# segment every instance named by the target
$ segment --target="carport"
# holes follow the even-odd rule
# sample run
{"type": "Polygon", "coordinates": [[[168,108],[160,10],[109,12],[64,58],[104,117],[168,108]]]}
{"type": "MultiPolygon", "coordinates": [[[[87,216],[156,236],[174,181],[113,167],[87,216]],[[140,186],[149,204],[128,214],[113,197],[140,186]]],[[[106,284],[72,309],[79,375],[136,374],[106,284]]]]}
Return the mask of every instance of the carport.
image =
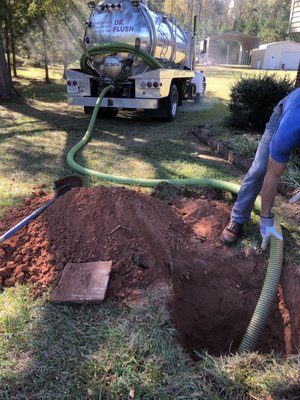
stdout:
{"type": "Polygon", "coordinates": [[[250,65],[250,54],[251,50],[259,47],[260,40],[256,37],[242,32],[232,31],[233,32],[228,32],[216,35],[210,36],[207,40],[207,58],[214,58],[213,51],[210,51],[210,46],[211,48],[212,41],[219,41],[223,40],[228,42],[226,58],[224,60],[224,64],[229,64],[230,48],[230,42],[235,42],[239,44],[240,48],[239,53],[237,65],[250,65]]]}

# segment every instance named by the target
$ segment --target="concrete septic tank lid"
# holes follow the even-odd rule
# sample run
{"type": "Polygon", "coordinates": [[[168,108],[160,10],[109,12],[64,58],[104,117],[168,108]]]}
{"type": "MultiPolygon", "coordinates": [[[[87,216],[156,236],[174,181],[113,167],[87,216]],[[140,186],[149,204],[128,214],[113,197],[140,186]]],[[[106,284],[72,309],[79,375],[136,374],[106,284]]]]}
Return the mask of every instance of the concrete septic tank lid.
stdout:
{"type": "Polygon", "coordinates": [[[57,303],[83,303],[87,302],[92,303],[98,303],[102,302],[105,296],[112,266],[112,261],[96,261],[98,262],[76,263],[69,263],[65,266],[58,284],[54,289],[51,296],[51,301],[57,303]]]}

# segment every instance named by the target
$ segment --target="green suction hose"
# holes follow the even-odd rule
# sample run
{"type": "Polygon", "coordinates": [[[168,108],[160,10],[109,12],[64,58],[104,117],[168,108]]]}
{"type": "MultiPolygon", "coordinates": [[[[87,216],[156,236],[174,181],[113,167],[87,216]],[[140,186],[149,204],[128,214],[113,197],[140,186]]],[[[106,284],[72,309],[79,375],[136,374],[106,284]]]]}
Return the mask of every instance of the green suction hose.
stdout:
{"type": "MultiPolygon", "coordinates": [[[[262,290],[253,315],[238,350],[239,353],[255,350],[255,345],[261,336],[277,293],[277,288],[280,280],[283,261],[283,241],[271,237],[270,246],[270,250],[268,263],[268,267],[262,290]]],[[[277,216],[275,219],[275,224],[278,231],[282,234],[281,228],[277,216]]]]}
{"type": "Polygon", "coordinates": [[[137,49],[137,48],[131,45],[124,43],[114,42],[110,42],[112,43],[96,44],[92,45],[88,48],[86,50],[82,55],[80,61],[80,66],[83,71],[89,74],[93,74],[93,70],[88,66],[88,61],[90,56],[102,55],[106,54],[115,53],[123,53],[121,52],[135,54],[140,57],[144,61],[145,61],[150,68],[155,69],[159,69],[163,68],[162,64],[161,64],[152,56],[141,49],[137,49]]]}
{"type": "MultiPolygon", "coordinates": [[[[247,352],[255,350],[256,345],[262,333],[271,310],[276,294],[281,274],[283,258],[283,242],[272,237],[270,241],[270,251],[267,272],[262,291],[249,325],[239,347],[238,352],[247,352]]],[[[87,130],[84,136],[69,152],[67,156],[67,161],[71,168],[80,173],[86,175],[94,176],[106,181],[130,185],[138,185],[148,187],[153,187],[162,182],[166,182],[173,185],[200,186],[208,186],[214,188],[228,191],[237,194],[240,188],[238,184],[212,179],[142,179],[111,175],[103,173],[83,167],[74,161],[74,156],[90,139],[101,102],[107,92],[111,90],[113,86],[108,86],[102,92],[98,98],[87,130]]],[[[258,197],[254,205],[260,210],[260,198],[258,197]]],[[[277,217],[276,222],[278,231],[282,233],[277,217]]]]}
{"type": "MultiPolygon", "coordinates": [[[[224,181],[209,179],[150,179],[132,178],[106,174],[79,165],[74,159],[75,154],[88,142],[92,134],[95,122],[102,99],[105,97],[106,93],[110,91],[114,86],[108,86],[101,93],[96,102],[88,128],[84,136],[69,152],[67,156],[67,163],[75,170],[85,175],[94,176],[101,179],[101,180],[130,185],[137,185],[147,187],[153,187],[162,182],[174,185],[180,185],[193,186],[197,185],[202,186],[210,186],[219,189],[229,191],[236,193],[239,191],[240,185],[224,181]]],[[[259,208],[259,199],[256,203],[259,208]]]]}

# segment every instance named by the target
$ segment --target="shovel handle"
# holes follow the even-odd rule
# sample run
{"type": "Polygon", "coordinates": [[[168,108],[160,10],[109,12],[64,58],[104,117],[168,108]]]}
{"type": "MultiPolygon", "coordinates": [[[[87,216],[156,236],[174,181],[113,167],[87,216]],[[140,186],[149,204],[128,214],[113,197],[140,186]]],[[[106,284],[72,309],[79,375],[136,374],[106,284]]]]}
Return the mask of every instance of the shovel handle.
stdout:
{"type": "Polygon", "coordinates": [[[297,194],[292,197],[289,201],[290,204],[292,204],[298,201],[299,199],[300,201],[300,192],[297,193],[297,194]]]}
{"type": "Polygon", "coordinates": [[[9,238],[15,233],[36,217],[50,205],[55,201],[56,197],[56,196],[50,200],[21,221],[0,237],[0,243],[1,243],[9,238]]]}
{"type": "Polygon", "coordinates": [[[0,237],[0,244],[6,240],[32,220],[36,217],[55,201],[57,198],[73,188],[82,186],[83,182],[80,176],[70,176],[61,179],[61,180],[55,182],[55,188],[54,186],[55,191],[53,196],[51,200],[50,200],[21,221],[16,225],[8,231],[1,236],[0,237]]]}

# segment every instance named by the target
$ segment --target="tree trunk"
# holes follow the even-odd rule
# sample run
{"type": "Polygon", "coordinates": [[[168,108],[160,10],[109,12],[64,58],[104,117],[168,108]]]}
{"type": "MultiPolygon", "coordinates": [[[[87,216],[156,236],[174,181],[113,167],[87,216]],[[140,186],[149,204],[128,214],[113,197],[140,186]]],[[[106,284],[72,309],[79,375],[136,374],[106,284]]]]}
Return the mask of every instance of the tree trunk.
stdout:
{"type": "Polygon", "coordinates": [[[13,67],[13,74],[14,78],[17,78],[17,72],[16,57],[16,53],[15,38],[13,32],[11,36],[12,44],[12,51],[13,67]]]}
{"type": "Polygon", "coordinates": [[[45,79],[46,84],[50,83],[48,65],[48,61],[47,42],[47,37],[46,28],[44,22],[45,21],[41,18],[39,22],[40,27],[42,32],[43,53],[44,59],[45,79]]]}
{"type": "Polygon", "coordinates": [[[67,54],[67,49],[66,40],[63,42],[65,43],[63,57],[63,78],[66,79],[66,70],[68,65],[67,54]]]}
{"type": "Polygon", "coordinates": [[[17,96],[17,94],[13,86],[12,80],[8,70],[7,65],[5,58],[4,50],[1,35],[0,37],[0,72],[1,70],[0,77],[0,100],[10,100],[15,97],[17,96]]]}
{"type": "Polygon", "coordinates": [[[5,18],[5,45],[6,49],[7,63],[9,74],[11,74],[11,67],[10,50],[10,44],[9,35],[8,22],[6,16],[5,18]]]}
{"type": "Polygon", "coordinates": [[[13,15],[12,10],[10,4],[8,13],[9,19],[9,28],[12,54],[12,60],[13,74],[14,78],[17,78],[16,59],[16,50],[15,39],[14,28],[13,15]]]}
{"type": "MultiPolygon", "coordinates": [[[[67,45],[68,45],[67,41],[67,37],[65,34],[64,41],[63,59],[63,68],[64,66],[63,73],[63,78],[66,79],[66,71],[68,64],[68,51],[67,45]]],[[[66,9],[64,9],[64,24],[67,28],[68,24],[66,12],[66,9]]]]}

